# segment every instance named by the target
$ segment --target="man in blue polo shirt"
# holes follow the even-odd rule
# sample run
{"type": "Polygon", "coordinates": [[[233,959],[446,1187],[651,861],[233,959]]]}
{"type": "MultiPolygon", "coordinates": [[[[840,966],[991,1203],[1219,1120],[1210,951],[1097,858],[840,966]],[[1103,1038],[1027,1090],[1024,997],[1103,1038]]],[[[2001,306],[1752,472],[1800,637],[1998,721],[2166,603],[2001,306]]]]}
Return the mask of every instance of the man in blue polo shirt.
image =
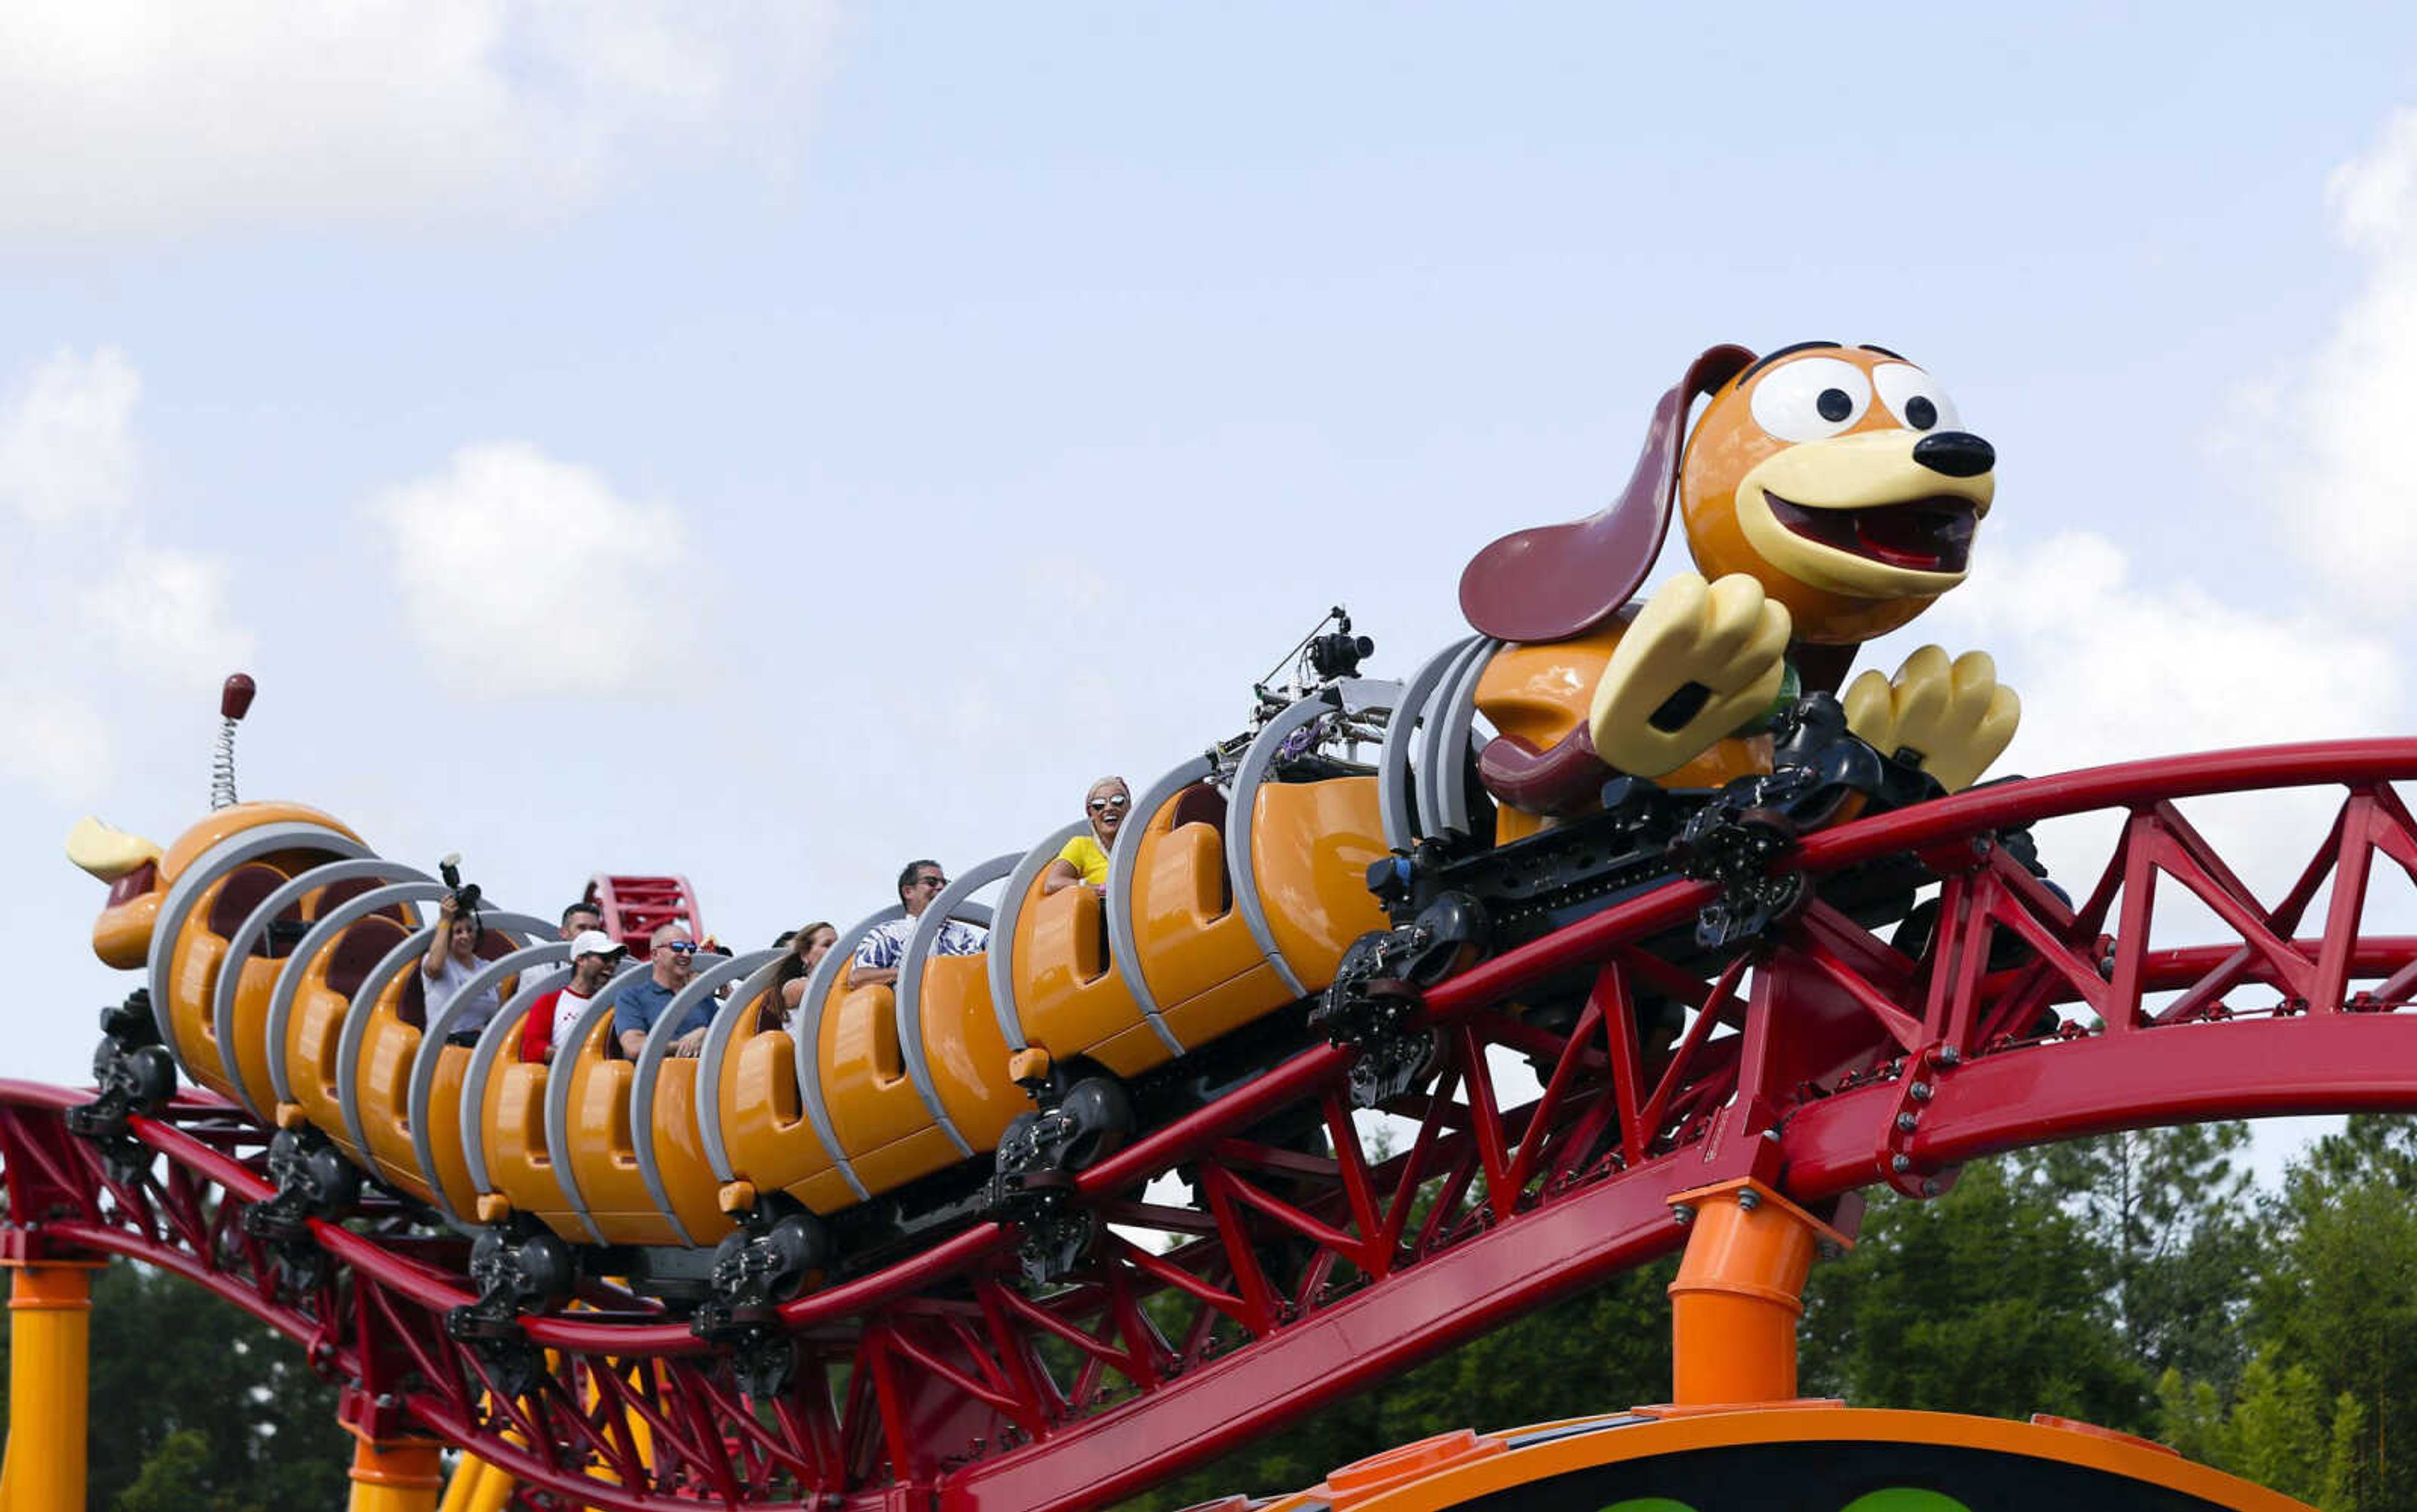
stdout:
{"type": "MultiPolygon", "coordinates": [[[[623,989],[614,1004],[614,1027],[619,1047],[626,1058],[637,1059],[650,1031],[676,995],[692,981],[696,945],[682,924],[663,923],[650,935],[651,957],[648,978],[623,989]]],[[[716,1001],[708,994],[692,1006],[684,1016],[670,1052],[675,1055],[695,1055],[703,1043],[716,1001]]]]}

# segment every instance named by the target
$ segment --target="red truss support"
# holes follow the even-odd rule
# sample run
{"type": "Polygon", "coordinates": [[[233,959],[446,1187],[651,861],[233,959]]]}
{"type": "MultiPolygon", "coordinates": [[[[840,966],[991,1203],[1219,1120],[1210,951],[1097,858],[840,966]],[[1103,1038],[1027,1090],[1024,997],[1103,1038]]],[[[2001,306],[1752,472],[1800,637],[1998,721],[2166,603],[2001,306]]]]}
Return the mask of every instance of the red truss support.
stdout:
{"type": "Polygon", "coordinates": [[[991,1224],[781,1308],[798,1367],[778,1400],[750,1401],[727,1360],[651,1301],[598,1288],[576,1309],[523,1323],[538,1380],[518,1397],[500,1392],[488,1357],[446,1334],[445,1312],[470,1300],[460,1239],[411,1230],[398,1213],[313,1231],[334,1265],[314,1292],[291,1296],[239,1215],[266,1196],[260,1131],[215,1102],[181,1101],[114,1162],[60,1123],[80,1093],[0,1082],[0,1149],[20,1240],[136,1256],[175,1270],[297,1337],[367,1412],[471,1448],[559,1504],[893,1508],[904,1492],[950,1512],[1092,1505],[1132,1493],[1558,1297],[1677,1247],[1672,1199],[1693,1187],[1751,1176],[1813,1207],[1876,1182],[1931,1194],[1975,1155],[2112,1129],[2216,1117],[2417,1107],[2417,938],[2368,930],[2378,857],[2417,880],[2417,823],[2386,783],[2417,776],[2417,741],[2224,753],[1991,787],[1813,836],[1795,861],[1817,879],[1890,855],[1917,854],[1938,874],[1937,924],[1907,951],[1817,900],[1764,946],[1700,973],[1649,953],[1711,898],[1708,887],[1675,883],[1482,964],[1428,995],[1436,1061],[1422,1088],[1392,1104],[1390,1148],[1346,1103],[1344,1051],[1309,1050],[1084,1173],[1079,1191],[1102,1231],[1085,1268],[1046,1289],[1021,1278],[1013,1233],[991,1224]],[[2321,785],[2348,789],[2333,822],[2284,897],[2265,904],[2175,805],[2195,796],[2321,785]],[[2076,903],[2032,877],[1993,838],[2009,826],[2098,810],[2114,816],[2112,848],[2090,871],[2051,853],[2076,903]],[[2197,939],[2170,944],[2155,934],[2158,906],[2181,898],[2197,939]],[[1582,1001],[1544,1002],[1538,985],[1592,972],[1582,1001]]]}
{"type": "Polygon", "coordinates": [[[642,958],[648,951],[647,942],[654,930],[670,922],[685,924],[692,939],[702,941],[707,939],[693,890],[684,876],[649,876],[598,874],[591,878],[583,896],[600,911],[604,931],[642,958]]]}

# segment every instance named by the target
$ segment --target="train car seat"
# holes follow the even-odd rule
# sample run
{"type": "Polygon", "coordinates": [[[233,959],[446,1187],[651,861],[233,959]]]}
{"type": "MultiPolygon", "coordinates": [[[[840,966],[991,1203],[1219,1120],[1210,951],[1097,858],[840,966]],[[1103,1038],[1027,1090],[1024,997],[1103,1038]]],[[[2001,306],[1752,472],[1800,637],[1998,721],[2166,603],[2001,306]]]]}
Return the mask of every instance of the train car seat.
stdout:
{"type": "Polygon", "coordinates": [[[1224,844],[1224,801],[1213,787],[1200,783],[1187,788],[1151,816],[1129,842],[1138,846],[1132,924],[1144,980],[1168,1029],[1189,1049],[1285,1004],[1293,996],[1269,964],[1244,919],[1235,908],[1224,844]]]}
{"type": "Polygon", "coordinates": [[[1125,1078],[1134,1077],[1164,1061],[1171,1053],[1147,1024],[1142,1010],[1113,964],[1104,902],[1089,886],[1072,886],[1043,895],[1044,865],[1023,886],[1020,905],[1014,910],[1010,942],[993,941],[993,949],[1011,948],[1016,1014],[1026,1044],[1047,1049],[1059,1064],[1087,1056],[1125,1078]]]}
{"type": "Polygon", "coordinates": [[[970,955],[935,956],[925,961],[920,996],[920,1046],[928,1077],[950,1125],[977,1153],[994,1150],[1010,1122],[1033,1107],[1028,1096],[1005,1074],[1011,1051],[1002,1035],[991,998],[987,953],[970,955]]]}
{"type": "MultiPolygon", "coordinates": [[[[232,1100],[236,1094],[211,1011],[220,972],[254,968],[254,955],[230,966],[227,957],[231,941],[251,911],[288,880],[287,874],[264,862],[248,862],[236,866],[208,886],[173,943],[170,964],[171,1000],[169,1010],[175,1019],[175,1039],[188,1075],[198,1083],[232,1100]]],[[[272,984],[278,969],[276,962],[258,958],[252,973],[272,984]]]]}
{"type": "Polygon", "coordinates": [[[963,1157],[906,1071],[895,995],[889,985],[846,989],[844,972],[835,980],[821,1020],[816,1061],[824,1102],[843,1152],[868,1193],[877,1194],[942,1168],[963,1157]]]}
{"type": "Polygon", "coordinates": [[[1370,866],[1386,856],[1376,777],[1350,776],[1301,783],[1268,782],[1257,787],[1251,835],[1252,873],[1268,921],[1283,955],[1309,992],[1330,984],[1345,950],[1362,934],[1390,927],[1387,912],[1364,882],[1370,866]]]}
{"type": "Polygon", "coordinates": [[[700,1068],[713,1068],[712,1088],[723,1162],[716,1173],[728,1180],[745,1182],[759,1193],[789,1191],[818,1212],[832,1212],[855,1200],[828,1149],[806,1114],[797,1067],[796,1026],[810,1017],[802,1001],[796,1014],[768,1020],[763,1010],[735,1016],[718,1054],[710,1040],[700,1068]]]}
{"type": "MultiPolygon", "coordinates": [[[[564,963],[568,943],[544,942],[531,950],[550,953],[522,972],[520,985],[504,1002],[473,1048],[450,1113],[460,1132],[465,1174],[474,1198],[465,1213],[483,1218],[493,1198],[514,1210],[523,1205],[505,1190],[497,1171],[507,1167],[541,1168],[549,1208],[566,1208],[544,1153],[543,1062],[523,1061],[520,1052],[521,1028],[549,990],[566,985],[571,977],[564,963]]],[[[430,1076],[429,1107],[434,1123],[435,1092],[432,1068],[415,1068],[415,1078],[430,1076]]]]}
{"type": "Polygon", "coordinates": [[[574,1033],[574,1042],[557,1047],[548,1089],[549,1147],[587,1217],[602,1243],[663,1245],[679,1242],[668,1218],[659,1211],[638,1168],[631,1126],[634,1063],[619,1055],[609,1010],[574,1033]],[[555,1138],[553,1106],[558,1098],[566,1110],[559,1139],[555,1138]]]}
{"type": "Polygon", "coordinates": [[[405,942],[409,932],[388,917],[373,914],[347,924],[332,943],[304,962],[293,990],[281,1062],[285,1090],[311,1123],[337,1141],[357,1163],[368,1165],[362,1152],[353,1146],[337,1093],[339,1047],[353,999],[377,965],[405,942]]]}
{"type": "MultiPolygon", "coordinates": [[[[450,1158],[444,1169],[423,1172],[413,1140],[408,1113],[411,1073],[428,1027],[423,972],[416,959],[406,965],[401,979],[381,990],[358,1026],[353,1086],[354,1108],[366,1149],[378,1173],[400,1187],[428,1199],[433,1180],[448,1180],[449,1204],[465,1212],[475,1199],[460,1156],[459,1128],[450,1111],[459,1107],[459,1092],[470,1052],[467,1046],[447,1045],[438,1048],[437,1107],[447,1109],[444,1148],[450,1158]]],[[[512,952],[519,943],[502,927],[491,922],[475,951],[478,960],[491,963],[512,952]]],[[[509,996],[514,984],[509,977],[496,985],[499,996],[509,996]]]]}
{"type": "Polygon", "coordinates": [[[668,1216],[680,1242],[698,1245],[713,1244],[736,1227],[719,1201],[722,1184],[707,1156],[700,1117],[701,1057],[673,1055],[678,1029],[701,1005],[707,1013],[707,1039],[716,1021],[727,1016],[752,1017],[752,1005],[724,1000],[723,993],[737,994],[752,974],[779,961],[782,952],[768,949],[737,956],[707,957],[666,1008],[647,1036],[636,1061],[631,1097],[632,1144],[639,1175],[657,1209],[668,1216]]]}

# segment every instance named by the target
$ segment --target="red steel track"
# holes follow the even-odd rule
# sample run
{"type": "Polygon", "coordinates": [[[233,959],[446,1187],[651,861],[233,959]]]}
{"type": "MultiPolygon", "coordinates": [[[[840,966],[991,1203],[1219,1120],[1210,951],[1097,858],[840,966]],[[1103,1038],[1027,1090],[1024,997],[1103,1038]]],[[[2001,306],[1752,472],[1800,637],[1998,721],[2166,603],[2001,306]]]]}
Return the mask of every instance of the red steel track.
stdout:
{"type": "Polygon", "coordinates": [[[444,1313],[472,1300],[462,1244],[389,1209],[312,1231],[334,1263],[314,1293],[288,1296],[240,1214],[269,1196],[262,1130],[216,1099],[187,1099],[134,1128],[142,1149],[112,1166],[60,1116],[86,1093],[0,1081],[0,1145],[17,1252],[125,1254],[178,1272],[303,1342],[370,1431],[437,1434],[570,1503],[631,1510],[705,1504],[985,1512],[1092,1505],[1137,1491],[1542,1305],[1676,1248],[1685,1235],[1671,1200],[1690,1188],[1750,1174],[1813,1206],[1871,1184],[1933,1194],[1970,1157],[2109,1130],[2221,1117],[2417,1108],[2417,936],[2368,933],[2369,883],[2379,853],[2417,881],[2417,825],[2388,783],[2417,777],[2417,740],[2221,752],[1988,787],[1812,836],[1795,861],[1817,878],[1893,854],[1915,853],[1942,877],[1938,925],[1915,957],[1818,902],[1709,982],[1645,952],[1713,897],[1708,885],[1673,883],[1482,964],[1428,994],[1441,1046],[1434,1082],[1391,1106],[1401,1133],[1385,1153],[1347,1107],[1342,1050],[1306,1051],[1083,1174],[1082,1199],[1111,1227],[1082,1271],[1046,1290],[1021,1280],[1012,1231],[984,1224],[885,1270],[798,1298],[780,1309],[800,1367],[778,1400],[748,1400],[727,1359],[649,1300],[595,1288],[583,1309],[524,1321],[526,1340],[546,1352],[536,1387],[516,1399],[494,1390],[480,1354],[446,1336],[444,1313]],[[2333,821],[2280,902],[2262,903],[2173,804],[2191,797],[2313,787],[2343,790],[2333,821]],[[2099,870],[2048,848],[2070,907],[1992,842],[2005,827],[2095,812],[2116,834],[2099,870]],[[1592,972],[1593,991],[1573,1025],[1556,1031],[1507,1005],[1572,970],[1592,972]],[[1675,1046],[1639,1044],[1633,1006],[1647,994],[1691,1010],[1675,1046]],[[2155,934],[2158,903],[2190,897],[2187,943],[2155,934]]]}

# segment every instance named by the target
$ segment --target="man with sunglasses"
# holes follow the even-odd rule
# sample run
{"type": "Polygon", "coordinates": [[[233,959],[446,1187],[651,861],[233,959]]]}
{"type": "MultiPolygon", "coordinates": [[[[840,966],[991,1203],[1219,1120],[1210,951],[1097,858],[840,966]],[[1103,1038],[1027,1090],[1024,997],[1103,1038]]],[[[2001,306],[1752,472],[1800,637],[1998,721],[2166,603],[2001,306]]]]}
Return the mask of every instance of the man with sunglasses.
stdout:
{"type": "MultiPolygon", "coordinates": [[[[850,960],[846,985],[852,989],[872,985],[895,985],[906,946],[921,913],[947,885],[947,877],[937,862],[926,859],[909,863],[898,877],[898,894],[905,916],[877,925],[864,937],[850,960]]],[[[952,920],[943,924],[934,953],[942,956],[980,954],[987,945],[984,932],[952,920]]]]}
{"type": "MultiPolygon", "coordinates": [[[[621,1053],[631,1061],[638,1057],[649,1033],[674,998],[692,978],[697,943],[688,938],[685,924],[669,921],[656,928],[649,938],[651,952],[648,977],[622,990],[614,1004],[614,1028],[621,1053]]],[[[692,1006],[684,1017],[670,1053],[676,1056],[693,1056],[699,1051],[709,1025],[714,1000],[708,997],[692,1006]]]]}

